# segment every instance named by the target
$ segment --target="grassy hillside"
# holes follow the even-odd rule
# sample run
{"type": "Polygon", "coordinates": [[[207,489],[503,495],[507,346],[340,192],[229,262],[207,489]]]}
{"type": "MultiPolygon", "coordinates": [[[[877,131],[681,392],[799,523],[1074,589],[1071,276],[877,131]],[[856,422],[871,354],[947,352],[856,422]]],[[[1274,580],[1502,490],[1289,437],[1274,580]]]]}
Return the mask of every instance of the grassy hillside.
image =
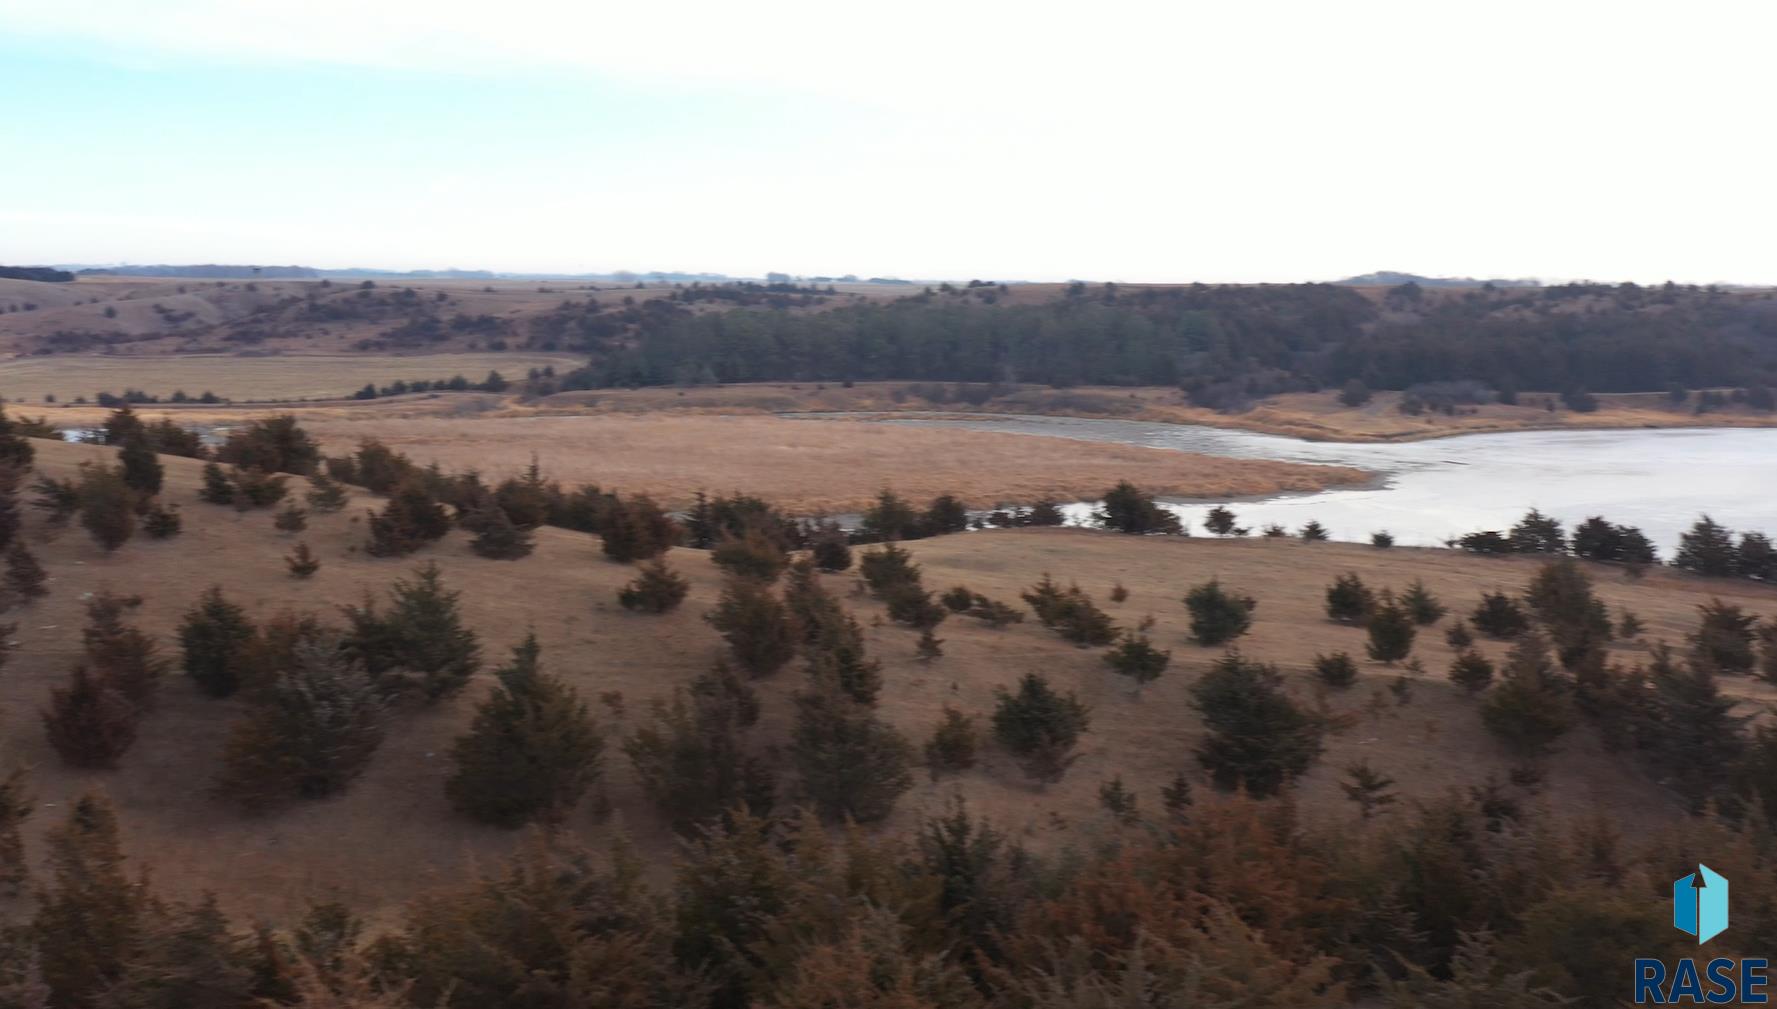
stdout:
{"type": "MultiPolygon", "coordinates": [[[[590,800],[569,819],[568,829],[593,841],[622,829],[662,864],[672,837],[643,798],[616,740],[632,731],[650,703],[709,666],[722,644],[701,618],[719,594],[721,577],[704,553],[676,548],[669,558],[692,582],[687,605],[663,617],[628,614],[612,598],[634,569],[604,560],[593,537],[545,527],[532,557],[509,563],[474,557],[461,532],[407,560],[377,560],[363,554],[365,497],[338,515],[316,516],[300,537],[274,531],[270,511],[241,512],[196,501],[200,463],[166,457],[167,498],[184,507],[186,532],[168,542],[136,539],[108,557],[77,527],[51,532],[33,515],[24,534],[51,573],[49,598],[3,617],[18,624],[18,651],[0,679],[0,759],[30,764],[43,812],[30,823],[26,844],[40,856],[42,834],[78,792],[98,785],[117,800],[132,853],[154,867],[159,888],[178,897],[214,889],[233,911],[284,921],[308,899],[335,897],[376,914],[513,847],[518,837],[454,816],[442,795],[449,746],[492,681],[485,671],[464,695],[431,709],[401,712],[367,774],[343,796],[250,818],[207,796],[225,733],[241,702],[207,700],[176,672],[118,772],[70,772],[47,746],[36,714],[78,654],[83,598],[103,588],[146,597],[133,618],[172,654],[179,615],[212,583],[262,619],[289,609],[335,619],[334,606],[377,592],[424,560],[436,561],[493,661],[534,628],[547,666],[573,683],[592,704],[608,734],[603,788],[612,815],[597,817],[590,800]],[[301,537],[324,561],[308,582],[287,578],[282,558],[301,537]],[[621,693],[623,715],[598,698],[621,693]]],[[[958,793],[1034,847],[1046,850],[1091,837],[1106,825],[1096,797],[1101,783],[1118,774],[1148,808],[1159,805],[1158,789],[1181,771],[1202,784],[1190,752],[1203,733],[1185,688],[1221,651],[1190,644],[1180,596],[1210,576],[1258,597],[1255,627],[1239,644],[1246,654],[1280,664],[1297,696],[1324,705],[1344,726],[1299,790],[1299,805],[1313,818],[1354,818],[1334,783],[1357,758],[1399,779],[1403,796],[1430,796],[1503,770],[1507,757],[1480,726],[1474,705],[1442,680],[1451,655],[1439,627],[1421,634],[1417,653],[1429,673],[1402,705],[1388,688],[1401,671],[1366,662],[1357,686],[1320,698],[1306,672],[1318,651],[1362,651],[1362,631],[1328,623],[1320,607],[1325,584],[1351,569],[1374,585],[1403,586],[1418,577],[1457,611],[1470,608],[1483,590],[1521,588],[1537,567],[1527,559],[1486,560],[1444,552],[1263,540],[1148,539],[1057,529],[966,534],[910,544],[931,589],[963,584],[1008,603],[1045,572],[1081,584],[1125,626],[1152,614],[1154,641],[1173,650],[1173,667],[1139,694],[1102,664],[1099,651],[1075,648],[1032,621],[997,631],[959,617],[940,626],[945,655],[929,666],[916,660],[914,631],[883,623],[880,603],[851,594],[850,574],[825,579],[861,619],[885,680],[880,712],[919,744],[947,705],[986,715],[999,688],[1037,670],[1093,707],[1081,758],[1057,786],[1034,787],[992,747],[975,770],[933,785],[922,775],[881,830],[903,831],[958,793]],[[1131,592],[1122,605],[1106,598],[1117,581],[1131,592]]],[[[1583,729],[1564,740],[1539,798],[1560,812],[1633,812],[1639,823],[1680,813],[1678,801],[1583,729]]],[[[1613,613],[1627,605],[1648,624],[1644,640],[1681,641],[1702,602],[1722,597],[1766,618],[1777,614],[1777,589],[1656,571],[1637,583],[1601,566],[1590,570],[1613,613]]],[[[756,733],[782,743],[801,674],[795,665],[758,684],[766,713],[756,733]]],[[[39,470],[58,477],[110,450],[37,441],[39,470]]],[[[1773,699],[1769,687],[1742,677],[1726,684],[1753,702],[1773,699]]],[[[1629,664],[1641,658],[1643,644],[1618,642],[1613,657],[1629,664]]],[[[1483,641],[1481,649],[1498,659],[1505,646],[1483,641]]]]}

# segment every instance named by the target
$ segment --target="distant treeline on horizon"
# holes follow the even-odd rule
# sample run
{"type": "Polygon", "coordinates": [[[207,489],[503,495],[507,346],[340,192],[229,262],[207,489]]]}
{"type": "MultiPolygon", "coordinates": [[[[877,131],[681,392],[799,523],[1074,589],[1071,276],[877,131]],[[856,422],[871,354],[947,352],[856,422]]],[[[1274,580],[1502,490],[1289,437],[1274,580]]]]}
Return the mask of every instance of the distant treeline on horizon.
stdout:
{"type": "Polygon", "coordinates": [[[972,283],[965,287],[946,284],[891,302],[855,303],[817,312],[753,306],[720,312],[694,312],[683,297],[613,305],[575,301],[529,321],[522,347],[586,352],[590,365],[559,377],[557,389],[776,381],[896,380],[1072,386],[1176,386],[1207,408],[1236,409],[1264,396],[1360,384],[1371,389],[1408,389],[1437,383],[1457,405],[1513,400],[1519,390],[1559,391],[1580,404],[1590,392],[1670,391],[1682,403],[1690,390],[1725,387],[1765,390],[1777,383],[1777,292],[1730,291],[1711,287],[1573,284],[1542,288],[1483,287],[1435,292],[1408,282],[1377,296],[1334,284],[1146,287],[1074,284],[1042,304],[1006,304],[1004,286],[972,283]]]}

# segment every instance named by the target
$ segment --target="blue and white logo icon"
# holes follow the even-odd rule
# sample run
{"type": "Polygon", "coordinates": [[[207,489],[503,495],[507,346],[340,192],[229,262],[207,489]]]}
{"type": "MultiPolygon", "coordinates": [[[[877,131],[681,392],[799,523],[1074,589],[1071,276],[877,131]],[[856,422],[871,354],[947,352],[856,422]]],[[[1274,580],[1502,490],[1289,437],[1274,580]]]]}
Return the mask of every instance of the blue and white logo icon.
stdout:
{"type": "Polygon", "coordinates": [[[1729,883],[1727,879],[1699,862],[1697,871],[1673,881],[1673,924],[1679,930],[1696,937],[1700,945],[1724,931],[1729,926],[1729,883]]]}

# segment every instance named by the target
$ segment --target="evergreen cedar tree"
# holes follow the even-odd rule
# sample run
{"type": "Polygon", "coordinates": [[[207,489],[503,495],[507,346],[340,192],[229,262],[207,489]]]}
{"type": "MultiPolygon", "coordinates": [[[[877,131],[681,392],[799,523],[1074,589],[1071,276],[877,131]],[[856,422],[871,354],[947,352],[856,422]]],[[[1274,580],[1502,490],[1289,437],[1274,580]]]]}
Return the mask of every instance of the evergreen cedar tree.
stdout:
{"type": "Polygon", "coordinates": [[[763,677],[775,672],[790,661],[796,652],[798,632],[788,609],[769,587],[749,579],[730,578],[717,604],[705,617],[728,643],[735,662],[752,676],[763,677]]]}
{"type": "Polygon", "coordinates": [[[301,476],[313,472],[322,459],[319,447],[299,426],[294,416],[287,414],[251,421],[246,428],[232,433],[215,454],[216,460],[244,469],[257,470],[266,473],[287,473],[301,476]]]}
{"type": "Polygon", "coordinates": [[[51,689],[49,708],[41,714],[48,740],[64,763],[71,767],[87,769],[112,769],[135,741],[142,711],[103,677],[95,675],[83,665],[76,665],[65,685],[51,689]]]}
{"type": "Polygon", "coordinates": [[[37,803],[29,788],[27,771],[18,767],[0,778],[0,896],[15,897],[20,895],[29,876],[21,828],[35,810],[37,803]]]}
{"type": "Polygon", "coordinates": [[[649,497],[639,495],[623,501],[615,501],[610,505],[599,533],[602,539],[602,550],[613,561],[627,563],[657,557],[679,541],[683,532],[676,522],[649,497]]]}
{"type": "Polygon", "coordinates": [[[1516,640],[1494,686],[1488,690],[1482,705],[1483,724],[1519,759],[1535,763],[1547,756],[1556,741],[1574,726],[1576,717],[1571,688],[1556,669],[1546,639],[1539,631],[1529,630],[1516,640]]]}
{"type": "Polygon", "coordinates": [[[25,425],[8,417],[4,405],[0,405],[0,466],[23,472],[31,469],[35,456],[35,450],[30,441],[23,432],[25,425]]]}
{"type": "Polygon", "coordinates": [[[1256,607],[1256,601],[1250,596],[1224,589],[1216,579],[1192,588],[1183,601],[1191,616],[1192,638],[1201,645],[1212,646],[1222,644],[1244,635],[1250,629],[1252,612],[1256,607]]]}
{"type": "Polygon", "coordinates": [[[284,559],[291,578],[307,579],[319,570],[321,563],[304,541],[299,541],[292,553],[284,559]]]}
{"type": "Polygon", "coordinates": [[[980,734],[974,717],[947,706],[943,710],[943,716],[923,749],[927,768],[934,782],[944,773],[959,773],[975,766],[980,742],[980,734]]]}
{"type": "Polygon", "coordinates": [[[1169,665],[1172,653],[1168,650],[1156,649],[1146,634],[1124,632],[1117,645],[1104,654],[1104,662],[1118,673],[1129,677],[1139,685],[1144,685],[1159,677],[1169,665]]]}
{"type": "Polygon", "coordinates": [[[789,557],[779,542],[758,526],[750,524],[739,536],[724,532],[715,544],[710,559],[719,567],[736,576],[755,579],[767,583],[775,581],[789,564],[789,557]]]}
{"type": "Polygon", "coordinates": [[[141,527],[143,533],[153,539],[166,539],[177,535],[182,531],[183,522],[178,505],[156,501],[148,504],[142,516],[141,527]]]}
{"type": "Polygon", "coordinates": [[[1330,655],[1317,655],[1314,666],[1316,674],[1323,683],[1330,687],[1341,689],[1351,686],[1356,680],[1358,673],[1357,664],[1347,652],[1336,652],[1330,655]]]}
{"type": "Polygon", "coordinates": [[[212,586],[184,616],[179,632],[185,671],[207,695],[218,698],[231,697],[251,676],[253,671],[248,668],[257,631],[244,609],[225,598],[219,586],[212,586]]]}
{"type": "Polygon", "coordinates": [[[991,720],[996,740],[1014,755],[1027,775],[1043,783],[1058,782],[1077,757],[1074,749],[1079,737],[1089,726],[1089,709],[1070,692],[1064,695],[1055,691],[1044,677],[1030,672],[1022,677],[1016,691],[997,690],[997,704],[991,720]]]}
{"type": "Polygon", "coordinates": [[[1104,528],[1131,535],[1160,534],[1181,534],[1185,532],[1176,515],[1157,505],[1152,497],[1124,480],[1105,493],[1100,506],[1094,515],[1095,521],[1104,528]]]}
{"type": "Polygon", "coordinates": [[[1524,609],[1517,601],[1503,592],[1483,593],[1482,601],[1473,612],[1470,619],[1475,629],[1495,639],[1512,639],[1525,632],[1530,626],[1529,618],[1524,609]]]}
{"type": "Polygon", "coordinates": [[[123,442],[118,454],[118,464],[121,477],[124,483],[135,492],[145,497],[152,497],[160,493],[165,473],[146,434],[137,434],[123,442]]]}
{"type": "Polygon", "coordinates": [[[1366,650],[1370,659],[1390,665],[1406,658],[1411,652],[1416,635],[1415,622],[1405,608],[1389,593],[1384,592],[1381,603],[1371,613],[1367,622],[1368,640],[1366,650]]]}
{"type": "Polygon", "coordinates": [[[22,540],[17,540],[7,549],[5,557],[4,591],[27,603],[47,595],[47,574],[32,552],[28,549],[22,540]]]}
{"type": "Polygon", "coordinates": [[[369,516],[370,541],[365,550],[373,557],[398,557],[410,554],[428,544],[443,538],[450,530],[452,523],[447,512],[419,481],[409,481],[396,489],[389,498],[381,513],[371,512],[369,516]]]}
{"type": "Polygon", "coordinates": [[[641,564],[637,577],[618,591],[618,602],[626,609],[638,612],[658,614],[677,609],[689,592],[689,582],[666,565],[665,561],[659,559],[641,564]]]}
{"type": "Polygon", "coordinates": [[[574,689],[541,668],[541,648],[533,632],[514,651],[510,662],[495,671],[499,686],[479,705],[468,733],[452,745],[453,772],[444,787],[453,808],[475,819],[501,827],[515,828],[533,821],[559,825],[598,778],[604,742],[585,704],[574,689]]]}
{"type": "Polygon", "coordinates": [[[1208,732],[1197,750],[1197,757],[1219,789],[1243,788],[1253,796],[1271,796],[1302,774],[1318,759],[1322,748],[1322,725],[1283,691],[1281,678],[1274,667],[1245,658],[1231,650],[1190,686],[1191,705],[1201,714],[1208,732]]]}
{"type": "Polygon", "coordinates": [[[22,508],[18,494],[24,483],[25,470],[13,464],[0,464],[0,552],[7,550],[16,540],[22,528],[23,519],[22,508]]]}
{"type": "Polygon", "coordinates": [[[234,726],[224,747],[223,769],[214,788],[218,795],[253,812],[296,799],[320,799],[341,791],[365,770],[383,738],[385,701],[360,664],[347,654],[337,636],[297,641],[288,665],[261,675],[247,711],[234,726]]]}
{"type": "Polygon", "coordinates": [[[1471,649],[1464,649],[1452,662],[1449,674],[1451,681],[1470,695],[1478,694],[1486,689],[1491,683],[1495,674],[1494,664],[1481,654],[1471,649]]]}
{"type": "Polygon", "coordinates": [[[1349,625],[1360,626],[1367,621],[1376,604],[1374,594],[1355,572],[1337,576],[1326,592],[1326,613],[1332,621],[1349,625]]]}
{"type": "Polygon", "coordinates": [[[139,629],[124,622],[123,615],[126,609],[141,602],[139,598],[124,598],[102,591],[87,602],[88,622],[82,633],[84,660],[100,683],[117,691],[142,713],[155,707],[158,688],[170,662],[161,656],[158,643],[139,629]]]}
{"type": "Polygon", "coordinates": [[[530,528],[521,527],[510,518],[504,507],[491,501],[479,509],[465,516],[463,525],[475,533],[470,545],[473,552],[485,558],[500,560],[516,560],[529,555],[534,550],[534,534],[530,528]]]}
{"type": "Polygon", "coordinates": [[[1224,506],[1217,505],[1211,508],[1207,514],[1204,523],[1205,529],[1215,535],[1225,537],[1237,533],[1236,517],[1234,513],[1224,506]]]}
{"type": "Polygon", "coordinates": [[[696,678],[688,688],[676,688],[669,703],[656,706],[649,721],[638,729],[622,746],[646,795],[681,834],[691,834],[740,808],[762,816],[772,808],[774,783],[766,763],[750,749],[745,733],[759,718],[759,702],[754,692],[722,663],[696,678]]]}
{"type": "Polygon", "coordinates": [[[899,796],[912,786],[913,746],[896,730],[878,717],[870,704],[859,702],[829,678],[813,673],[806,688],[795,695],[796,717],[791,736],[790,757],[800,776],[802,787],[817,811],[829,819],[871,823],[887,818],[899,796]]]}
{"type": "MultiPolygon", "coordinates": [[[[1751,851],[1764,825],[1704,815],[1625,847],[1591,821],[1559,822],[1492,783],[1403,805],[1380,823],[1390,843],[1380,850],[1348,844],[1348,825],[1305,823],[1285,805],[1244,796],[1195,800],[1187,777],[1162,789],[1166,831],[1133,835],[1062,865],[1024,849],[959,803],[927,819],[902,843],[831,834],[809,818],[768,820],[742,810],[715,816],[688,842],[667,894],[648,887],[636,856],[620,845],[607,856],[577,848],[569,835],[533,835],[506,861],[417,900],[375,938],[342,907],[321,904],[280,933],[238,928],[210,902],[169,902],[126,860],[115,817],[101,797],[84,796],[47,832],[35,910],[1,950],[0,983],[9,996],[39,976],[53,1004],[111,1006],[107,992],[167,994],[176,1006],[306,998],[293,1004],[388,1007],[468,997],[474,1005],[517,1005],[546,990],[591,1005],[614,983],[648,995],[639,1005],[801,1005],[827,994],[944,992],[942,1004],[984,1009],[991,1004],[1073,1005],[1036,1000],[1056,991],[1181,990],[1205,983],[1249,1004],[1335,1008],[1363,998],[1391,1008],[1451,1005],[1559,1006],[1562,996],[1590,997],[1620,981],[1622,934],[1665,956],[1683,953],[1658,907],[1621,900],[1622,883],[1663,881],[1686,850],[1751,851]],[[1560,891],[1501,903],[1529,874],[1581,881],[1560,891]],[[1366,936],[1389,937],[1398,970],[1378,971],[1366,936]],[[377,975],[399,999],[372,1002],[377,975]],[[1376,902],[1352,903],[1346,895],[1379,889],[1376,902]],[[1080,957],[1055,958],[1073,940],[1080,957]],[[18,969],[34,953],[38,974],[18,969]]],[[[1346,771],[1355,797],[1390,795],[1382,770],[1346,771]]],[[[1736,878],[1772,885],[1774,870],[1749,854],[1727,867],[1736,878]]],[[[1112,786],[1113,805],[1141,823],[1146,802],[1112,786]]]]}
{"type": "MultiPolygon", "coordinates": [[[[1045,573],[1042,580],[1020,596],[1045,626],[1057,631],[1062,637],[1077,644],[1088,646],[1108,645],[1116,639],[1117,630],[1111,618],[1101,610],[1079,586],[1071,585],[1064,591],[1045,573]]],[[[978,606],[988,615],[983,618],[993,620],[992,609],[997,605],[980,596],[971,606],[972,615],[978,606]]]]}
{"type": "Polygon", "coordinates": [[[305,499],[310,509],[318,513],[327,514],[338,512],[344,508],[348,500],[345,489],[338,482],[324,472],[318,471],[309,475],[310,490],[305,494],[305,499]]]}
{"type": "Polygon", "coordinates": [[[853,560],[852,553],[843,533],[835,526],[829,529],[823,529],[814,539],[811,549],[811,556],[817,567],[826,572],[840,572],[850,569],[853,560]]]}
{"type": "Polygon", "coordinates": [[[120,472],[111,468],[90,465],[83,467],[79,487],[79,513],[81,524],[105,552],[113,552],[134,536],[136,525],[137,497],[120,472]]]}
{"type": "Polygon", "coordinates": [[[384,610],[369,596],[362,605],[341,608],[349,626],[345,647],[363,666],[387,696],[416,696],[426,703],[435,703],[459,692],[480,667],[480,646],[477,634],[464,625],[458,606],[461,592],[447,589],[435,564],[429,563],[415,570],[412,579],[398,579],[389,590],[389,606],[384,610]]]}
{"type": "Polygon", "coordinates": [[[281,532],[297,533],[307,529],[307,511],[291,501],[274,516],[274,527],[281,532]]]}

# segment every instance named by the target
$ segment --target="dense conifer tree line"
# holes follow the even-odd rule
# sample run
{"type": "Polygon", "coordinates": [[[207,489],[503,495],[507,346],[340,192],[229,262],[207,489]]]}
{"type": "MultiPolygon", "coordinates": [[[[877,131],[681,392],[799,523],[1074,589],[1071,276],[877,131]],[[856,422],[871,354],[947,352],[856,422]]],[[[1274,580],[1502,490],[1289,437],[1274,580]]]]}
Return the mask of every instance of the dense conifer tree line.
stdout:
{"type": "Polygon", "coordinates": [[[1420,401],[1436,405],[1448,397],[1435,384],[1474,382],[1510,396],[1520,389],[1564,392],[1570,409],[1586,409],[1586,393],[1777,385],[1777,302],[1767,293],[1661,286],[1575,284],[1533,289],[1480,289],[1431,295],[1404,284],[1379,301],[1349,287],[1319,284],[1150,288],[1076,284],[1047,304],[993,305],[961,288],[812,313],[751,308],[703,314],[664,300],[616,311],[576,305],[536,324],[533,345],[590,352],[594,361],[584,369],[537,380],[544,390],[704,382],[888,380],[990,384],[1012,382],[1052,385],[1179,385],[1208,406],[1235,407],[1255,396],[1302,389],[1341,388],[1359,404],[1370,390],[1434,386],[1420,401]]]}

